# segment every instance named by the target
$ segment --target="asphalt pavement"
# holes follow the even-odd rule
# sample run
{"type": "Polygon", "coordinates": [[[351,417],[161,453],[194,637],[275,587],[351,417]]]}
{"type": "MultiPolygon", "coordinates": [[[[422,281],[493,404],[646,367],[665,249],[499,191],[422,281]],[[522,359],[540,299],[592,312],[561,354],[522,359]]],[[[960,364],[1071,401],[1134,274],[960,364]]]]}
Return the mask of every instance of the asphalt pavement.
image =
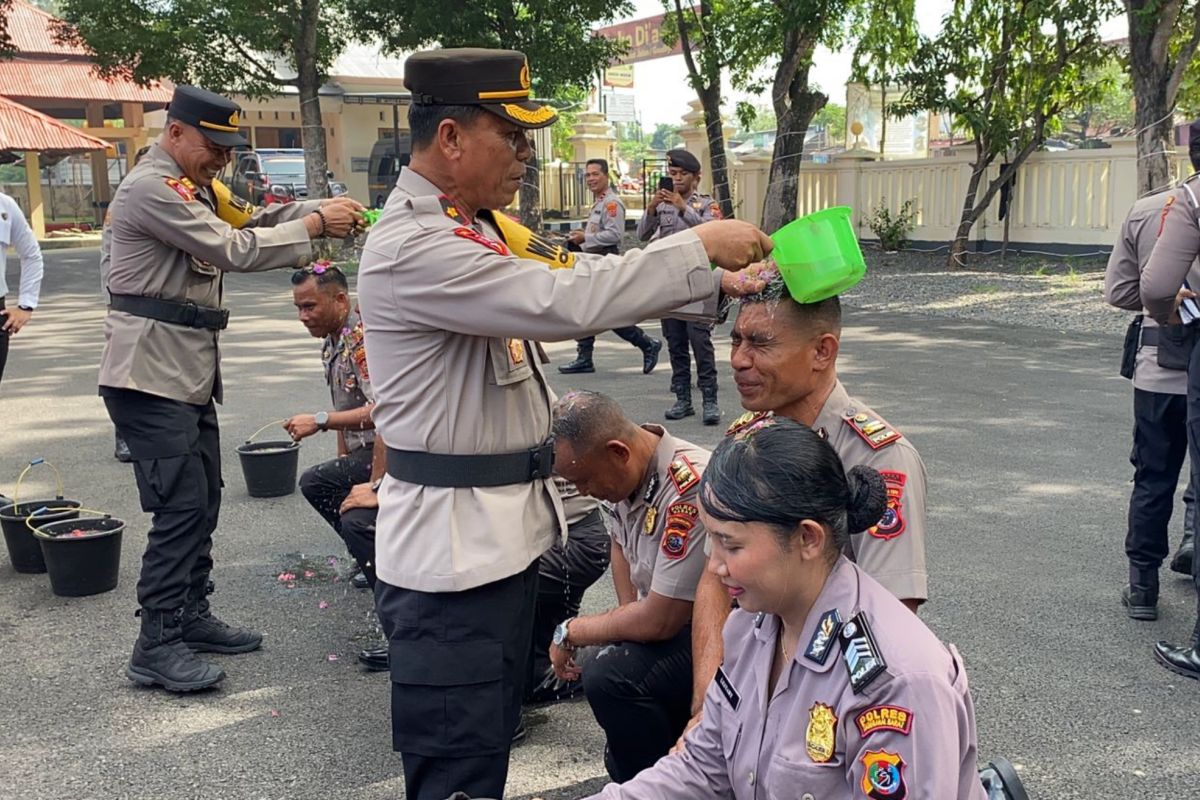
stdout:
{"type": "MultiPolygon", "coordinates": [[[[234,448],[263,424],[329,405],[319,362],[319,344],[295,321],[287,272],[229,276],[226,286],[233,322],[222,339],[226,398],[220,411],[226,491],[216,545],[214,609],[226,619],[265,631],[265,648],[249,655],[214,657],[229,673],[217,692],[179,696],[133,686],[122,674],[137,628],[134,590],[148,517],[140,511],[131,469],[112,458],[112,429],[95,388],[103,315],[94,248],[48,252],[42,306],[14,343],[0,393],[0,492],[11,496],[22,465],[43,456],[62,472],[66,496],[126,520],[119,587],[103,595],[72,599],[53,596],[45,575],[18,575],[0,553],[0,798],[115,799],[397,798],[403,796],[399,757],[390,750],[388,678],[361,671],[353,656],[371,636],[370,597],[347,586],[348,561],[340,542],[298,494],[272,500],[248,498],[234,448]]],[[[1196,611],[1190,582],[1164,571],[1160,621],[1140,624],[1127,620],[1118,601],[1125,574],[1123,543],[1130,476],[1131,387],[1116,375],[1119,340],[1019,327],[849,310],[840,363],[844,384],[912,438],[928,467],[930,600],[922,619],[963,652],[976,704],[981,759],[1003,754],[1019,765],[1032,798],[1156,798],[1194,796],[1200,779],[1200,685],[1158,668],[1149,652],[1154,640],[1186,638],[1196,611]]],[[[603,784],[602,737],[584,702],[532,711],[527,741],[513,751],[508,794],[514,797],[575,798],[603,784]]],[[[597,374],[554,379],[555,389],[594,388],[615,396],[634,419],[660,422],[670,400],[666,359],[652,376],[640,375],[640,354],[610,333],[597,340],[597,374]]],[[[674,434],[711,448],[722,432],[693,418],[669,426],[674,434]]],[[[301,447],[301,468],[333,456],[333,437],[317,436],[301,447]]],[[[22,496],[53,492],[52,472],[37,466],[22,485],[22,496]]],[[[722,366],[721,400],[727,422],[740,412],[728,369],[722,366]]],[[[607,577],[590,590],[585,605],[598,610],[614,602],[607,577]]],[[[564,342],[547,348],[557,364],[570,360],[574,346],[564,342]]],[[[718,329],[718,355],[727,358],[729,324],[718,329]]],[[[1171,530],[1179,536],[1181,508],[1171,530]]]]}

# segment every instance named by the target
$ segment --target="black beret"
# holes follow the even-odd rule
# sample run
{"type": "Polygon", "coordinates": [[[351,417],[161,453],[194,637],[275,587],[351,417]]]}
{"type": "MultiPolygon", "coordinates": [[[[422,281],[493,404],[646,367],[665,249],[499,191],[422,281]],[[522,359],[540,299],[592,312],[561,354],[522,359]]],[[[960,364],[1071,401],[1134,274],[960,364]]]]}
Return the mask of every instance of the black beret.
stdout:
{"type": "Polygon", "coordinates": [[[700,174],[701,170],[701,166],[699,160],[691,153],[683,149],[671,149],[666,154],[669,166],[675,167],[694,174],[700,174]]]}
{"type": "Polygon", "coordinates": [[[528,63],[524,54],[517,51],[479,48],[453,48],[422,51],[410,55],[405,64],[405,85],[412,93],[413,105],[477,105],[523,128],[541,128],[552,124],[558,117],[553,108],[530,100],[531,77],[528,63]]]}

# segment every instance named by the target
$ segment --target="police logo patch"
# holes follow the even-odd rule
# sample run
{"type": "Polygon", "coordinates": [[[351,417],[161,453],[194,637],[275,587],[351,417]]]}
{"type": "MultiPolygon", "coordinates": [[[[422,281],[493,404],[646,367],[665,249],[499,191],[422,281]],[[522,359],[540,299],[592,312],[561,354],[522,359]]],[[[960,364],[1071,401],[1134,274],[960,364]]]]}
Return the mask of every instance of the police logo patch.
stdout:
{"type": "Polygon", "coordinates": [[[692,463],[684,456],[680,456],[670,464],[669,470],[672,481],[680,495],[685,493],[700,482],[700,475],[692,463]]]}
{"type": "Polygon", "coordinates": [[[614,218],[617,216],[617,202],[608,202],[605,207],[608,216],[614,218]]]}
{"type": "Polygon", "coordinates": [[[866,796],[875,800],[902,800],[908,796],[903,774],[905,763],[899,755],[885,751],[867,751],[861,758],[864,770],[861,782],[861,789],[866,796]]]}
{"type": "Polygon", "coordinates": [[[475,242],[484,246],[501,256],[506,256],[510,254],[507,247],[502,243],[491,239],[487,237],[470,227],[461,226],[454,229],[454,233],[460,237],[475,242]]]}
{"type": "Polygon", "coordinates": [[[860,613],[843,627],[841,641],[843,660],[847,669],[852,690],[855,694],[859,694],[869,686],[886,668],[886,663],[873,639],[870,628],[864,615],[860,613]]]}
{"type": "Polygon", "coordinates": [[[167,186],[173,190],[177,194],[186,202],[190,202],[195,200],[195,196],[192,190],[187,187],[184,183],[177,179],[168,177],[164,179],[167,186]]]}
{"type": "Polygon", "coordinates": [[[879,731],[889,731],[898,733],[906,736],[910,734],[912,726],[913,714],[911,710],[892,705],[882,705],[869,708],[859,714],[855,719],[861,737],[865,738],[879,731]]]}
{"type": "Polygon", "coordinates": [[[907,477],[904,473],[893,471],[880,471],[885,482],[887,497],[887,504],[883,515],[877,525],[869,529],[869,533],[877,539],[890,540],[902,535],[906,526],[903,514],[903,492],[907,477]]]}
{"type": "Polygon", "coordinates": [[[723,215],[721,211],[719,203],[713,201],[710,205],[710,212],[712,216],[715,220],[719,220],[723,219],[723,215]]]}
{"type": "Polygon", "coordinates": [[[831,760],[835,751],[835,732],[838,719],[831,706],[817,702],[810,709],[805,741],[807,753],[814,763],[825,763],[831,760]]]}
{"type": "Polygon", "coordinates": [[[823,614],[805,650],[805,658],[817,664],[824,664],[842,626],[842,619],[837,609],[831,609],[823,614]]]}
{"type": "Polygon", "coordinates": [[[682,558],[686,554],[689,535],[687,529],[672,527],[669,523],[661,543],[661,550],[668,559],[675,560],[682,558]]]}

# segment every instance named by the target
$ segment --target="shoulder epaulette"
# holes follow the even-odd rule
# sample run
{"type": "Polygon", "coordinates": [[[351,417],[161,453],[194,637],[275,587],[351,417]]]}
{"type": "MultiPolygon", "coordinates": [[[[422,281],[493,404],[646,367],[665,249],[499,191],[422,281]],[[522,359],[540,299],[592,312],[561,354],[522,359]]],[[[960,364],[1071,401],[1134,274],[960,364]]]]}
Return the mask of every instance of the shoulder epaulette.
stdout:
{"type": "Polygon", "coordinates": [[[847,669],[852,690],[856,694],[862,693],[886,668],[886,663],[876,644],[864,614],[860,612],[842,626],[840,636],[843,659],[847,669]]]}
{"type": "Polygon", "coordinates": [[[861,437],[872,449],[877,450],[892,444],[902,438],[902,435],[881,418],[864,413],[857,413],[844,415],[844,422],[861,437]]]}

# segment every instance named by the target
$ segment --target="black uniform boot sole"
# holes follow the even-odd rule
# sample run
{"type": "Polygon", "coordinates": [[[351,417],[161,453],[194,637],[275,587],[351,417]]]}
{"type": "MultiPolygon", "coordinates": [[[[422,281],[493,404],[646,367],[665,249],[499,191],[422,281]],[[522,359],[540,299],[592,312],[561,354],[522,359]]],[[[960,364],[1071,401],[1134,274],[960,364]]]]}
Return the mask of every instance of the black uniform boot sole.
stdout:
{"type": "Polygon", "coordinates": [[[573,362],[559,367],[558,370],[561,374],[577,374],[594,373],[595,369],[594,364],[590,362],[583,364],[573,362]]]}
{"type": "Polygon", "coordinates": [[[211,687],[222,681],[225,676],[224,671],[220,671],[215,678],[211,679],[187,682],[182,682],[171,680],[151,671],[139,669],[130,664],[126,670],[127,677],[133,682],[143,686],[161,686],[168,691],[182,693],[203,690],[211,687]]]}
{"type": "Polygon", "coordinates": [[[1122,604],[1127,610],[1129,618],[1139,621],[1154,621],[1158,619],[1158,609],[1156,604],[1152,605],[1137,605],[1133,603],[1130,587],[1128,585],[1123,588],[1121,598],[1122,604]]]}
{"type": "Polygon", "coordinates": [[[261,648],[262,640],[244,645],[235,646],[223,645],[201,642],[194,642],[184,639],[184,643],[191,651],[199,653],[210,653],[234,655],[252,652],[261,648]]]}

